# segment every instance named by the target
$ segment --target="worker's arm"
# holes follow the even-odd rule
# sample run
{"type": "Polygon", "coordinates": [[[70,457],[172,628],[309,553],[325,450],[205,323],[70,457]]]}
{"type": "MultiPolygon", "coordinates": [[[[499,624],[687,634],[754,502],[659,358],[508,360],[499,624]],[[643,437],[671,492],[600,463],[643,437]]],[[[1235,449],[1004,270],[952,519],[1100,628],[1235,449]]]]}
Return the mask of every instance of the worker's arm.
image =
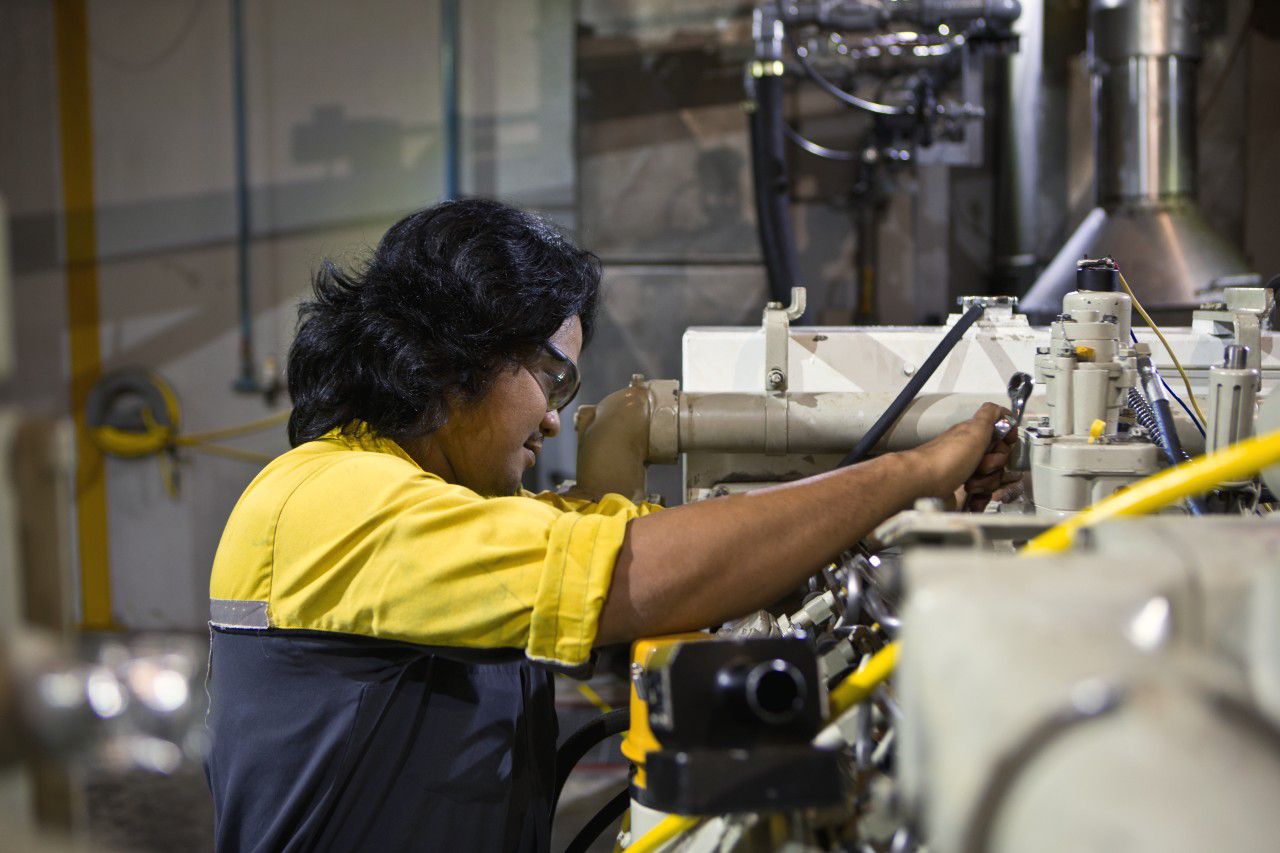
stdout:
{"type": "Polygon", "coordinates": [[[992,429],[1003,410],[988,403],[972,418],[916,450],[883,455],[863,463],[783,485],[695,503],[630,521],[599,623],[597,644],[627,641],[639,637],[707,627],[766,606],[784,595],[894,514],[912,505],[917,498],[951,493],[968,481],[971,488],[997,482],[1009,450],[1003,445],[991,446],[992,429]]]}

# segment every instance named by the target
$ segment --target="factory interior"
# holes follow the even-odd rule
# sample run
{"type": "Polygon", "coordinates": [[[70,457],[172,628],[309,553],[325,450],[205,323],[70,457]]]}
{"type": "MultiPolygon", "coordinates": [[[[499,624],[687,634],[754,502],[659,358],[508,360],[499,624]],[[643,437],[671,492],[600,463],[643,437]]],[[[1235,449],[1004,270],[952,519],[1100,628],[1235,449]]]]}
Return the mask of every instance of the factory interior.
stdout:
{"type": "Polygon", "coordinates": [[[1273,0],[0,0],[0,844],[0,851],[169,851],[342,849],[922,853],[1280,850],[1280,517],[1280,348],[1273,324],[1280,276],[1280,4],[1273,0]],[[403,216],[486,198],[530,213],[555,252],[599,259],[599,306],[589,344],[551,379],[529,369],[548,404],[520,493],[492,494],[434,471],[399,437],[417,488],[465,492],[473,514],[534,505],[557,519],[533,534],[530,580],[508,596],[458,593],[454,573],[482,578],[518,534],[495,514],[480,541],[451,530],[448,572],[436,545],[395,558],[396,517],[424,514],[405,499],[380,528],[355,518],[380,486],[354,478],[299,529],[368,539],[318,584],[429,602],[442,595],[513,643],[434,641],[445,629],[381,630],[404,600],[347,602],[358,630],[326,611],[299,621],[286,529],[276,515],[262,596],[227,595],[211,573],[251,495],[287,460],[335,436],[293,441],[301,305],[326,266],[360,271],[403,216]],[[236,671],[244,644],[353,642],[370,638],[477,678],[518,671],[527,692],[516,721],[482,721],[498,698],[450,696],[432,669],[412,751],[372,732],[359,774],[324,751],[340,723],[304,723],[332,698],[236,671]],[[675,592],[647,631],[605,632],[634,540],[666,516],[692,526],[664,576],[677,577],[705,558],[751,611],[680,626],[675,592]],[[948,480],[900,500],[892,459],[925,459],[987,403],[998,404],[975,459],[998,457],[999,490],[948,480]],[[809,494],[809,514],[771,519],[776,547],[701,556],[724,524],[749,537],[768,501],[809,494]],[[535,728],[534,680],[557,721],[545,768],[516,742],[535,728]],[[437,784],[431,748],[504,736],[507,752],[470,761],[464,745],[437,784]],[[263,756],[325,777],[323,793],[246,771],[263,756]],[[585,632],[580,657],[533,651],[564,618],[585,632]],[[558,530],[590,527],[611,556],[572,557],[558,530]],[[583,610],[546,611],[549,583],[566,601],[583,581],[583,610]],[[425,722],[443,702],[466,706],[453,730],[425,722]],[[843,482],[864,484],[846,499],[817,499],[843,482]]]}

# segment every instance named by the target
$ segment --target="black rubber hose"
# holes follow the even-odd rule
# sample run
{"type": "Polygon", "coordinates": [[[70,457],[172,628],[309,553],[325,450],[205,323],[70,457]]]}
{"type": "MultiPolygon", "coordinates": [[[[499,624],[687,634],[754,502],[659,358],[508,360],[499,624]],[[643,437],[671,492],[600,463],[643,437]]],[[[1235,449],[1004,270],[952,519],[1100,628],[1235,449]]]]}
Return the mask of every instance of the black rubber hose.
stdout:
{"type": "MultiPolygon", "coordinates": [[[[1150,402],[1156,421],[1160,426],[1164,441],[1163,449],[1172,467],[1181,464],[1190,458],[1181,446],[1170,404],[1167,399],[1155,399],[1150,402]]],[[[1204,514],[1204,506],[1197,498],[1189,497],[1184,501],[1190,514],[1197,516],[1204,514]]]]}
{"type": "Polygon", "coordinates": [[[791,220],[783,111],[783,79],[778,76],[762,76],[753,80],[755,108],[750,114],[749,124],[753,182],[759,239],[767,273],[771,300],[789,304],[791,292],[799,278],[794,236],[791,220]]]}
{"type": "Polygon", "coordinates": [[[1166,456],[1171,465],[1177,465],[1190,459],[1181,446],[1169,401],[1165,399],[1156,399],[1149,402],[1155,419],[1159,426],[1163,442],[1162,446],[1166,456]]]}
{"type": "Polygon", "coordinates": [[[619,819],[629,806],[630,800],[630,788],[624,788],[604,805],[588,822],[569,844],[566,848],[565,853],[585,853],[596,839],[615,821],[619,819]]]}
{"type": "MultiPolygon", "coordinates": [[[[1170,464],[1174,466],[1181,464],[1191,458],[1181,446],[1169,401],[1160,398],[1150,403],[1138,388],[1131,388],[1128,397],[1128,403],[1138,423],[1147,430],[1164,453],[1170,464]]],[[[1191,515],[1204,515],[1204,506],[1196,499],[1190,498],[1185,502],[1191,515]]]]}
{"type": "Polygon", "coordinates": [[[552,807],[553,815],[568,776],[580,760],[594,747],[608,738],[626,732],[630,723],[630,710],[625,708],[607,712],[585,724],[566,739],[556,753],[556,779],[552,807]]]}
{"type": "Polygon", "coordinates": [[[840,467],[856,464],[864,459],[899,419],[924,385],[952,351],[963,335],[984,313],[983,305],[974,305],[953,325],[899,394],[867,433],[841,462],[840,467]]]}
{"type": "MultiPolygon", "coordinates": [[[[1141,392],[1136,388],[1130,388],[1128,396],[1128,405],[1133,412],[1137,423],[1145,429],[1165,454],[1170,464],[1179,464],[1189,458],[1188,454],[1179,445],[1177,451],[1171,451],[1166,435],[1166,430],[1141,392]]],[[[1176,427],[1174,433],[1176,443],[1176,427]]]]}

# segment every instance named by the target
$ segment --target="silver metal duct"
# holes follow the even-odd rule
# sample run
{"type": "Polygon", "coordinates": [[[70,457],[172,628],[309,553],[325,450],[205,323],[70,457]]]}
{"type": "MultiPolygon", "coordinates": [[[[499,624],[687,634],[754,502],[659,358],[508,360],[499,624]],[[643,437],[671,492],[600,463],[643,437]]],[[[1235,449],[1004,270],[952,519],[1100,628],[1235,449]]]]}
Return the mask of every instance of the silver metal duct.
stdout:
{"type": "Polygon", "coordinates": [[[1239,250],[1209,224],[1196,202],[1196,66],[1202,52],[1197,24],[1198,0],[1090,0],[1089,36],[1093,86],[1097,206],[1082,222],[1021,301],[1027,311],[1056,311],[1064,294],[1075,288],[1075,261],[1082,257],[1114,256],[1137,292],[1152,307],[1193,307],[1203,300],[1203,293],[1225,278],[1249,273],[1249,267],[1239,250]]]}

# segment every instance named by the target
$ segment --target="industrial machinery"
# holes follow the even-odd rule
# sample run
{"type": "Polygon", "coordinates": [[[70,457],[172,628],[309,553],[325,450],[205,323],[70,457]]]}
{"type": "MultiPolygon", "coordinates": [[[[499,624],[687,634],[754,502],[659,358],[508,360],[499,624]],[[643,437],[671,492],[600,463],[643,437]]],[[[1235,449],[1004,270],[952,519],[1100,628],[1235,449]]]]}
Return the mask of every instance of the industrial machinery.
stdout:
{"type": "Polygon", "coordinates": [[[627,756],[634,764],[629,792],[614,800],[615,813],[630,805],[624,850],[1000,851],[1273,849],[1280,819],[1268,805],[1280,794],[1280,569],[1271,513],[1280,481],[1280,395],[1267,396],[1280,378],[1269,290],[1229,287],[1223,304],[1197,311],[1191,326],[1163,330],[1135,321],[1148,316],[1114,261],[1102,258],[1076,264],[1076,284],[1049,327],[1031,326],[1010,298],[967,298],[945,328],[790,327],[805,307],[801,289],[788,306],[770,303],[760,328],[692,328],[684,336],[684,380],[635,380],[578,416],[580,490],[645,496],[647,464],[683,463],[685,501],[703,500],[817,473],[875,452],[912,447],[930,439],[989,400],[1013,405],[1022,486],[981,512],[953,512],[928,501],[894,517],[777,606],[711,632],[640,642],[634,648],[627,756]]]}
{"type": "Polygon", "coordinates": [[[984,73],[987,59],[1017,49],[1009,27],[1022,11],[1018,0],[911,0],[888,3],[872,0],[805,1],[763,0],[754,9],[752,32],[755,50],[746,74],[754,189],[761,250],[774,300],[783,301],[798,281],[795,241],[789,210],[790,189],[786,153],[788,142],[816,157],[856,163],[856,176],[850,189],[859,222],[859,269],[858,316],[865,321],[875,314],[876,229],[893,170],[918,162],[974,166],[983,163],[984,73]],[[783,115],[785,78],[807,81],[846,107],[871,119],[854,150],[837,150],[804,137],[783,115]]]}
{"type": "Polygon", "coordinates": [[[1259,283],[1241,252],[1211,225],[1198,205],[1196,131],[1198,122],[1195,68],[1202,56],[1201,3],[1191,0],[1092,0],[1089,4],[1089,62],[1093,83],[1093,135],[1096,164],[1095,190],[1096,205],[1044,270],[1023,301],[1029,311],[1052,312],[1073,285],[1075,262],[1084,255],[1124,254],[1131,275],[1145,287],[1144,296],[1153,309],[1194,308],[1228,285],[1259,283]]]}

